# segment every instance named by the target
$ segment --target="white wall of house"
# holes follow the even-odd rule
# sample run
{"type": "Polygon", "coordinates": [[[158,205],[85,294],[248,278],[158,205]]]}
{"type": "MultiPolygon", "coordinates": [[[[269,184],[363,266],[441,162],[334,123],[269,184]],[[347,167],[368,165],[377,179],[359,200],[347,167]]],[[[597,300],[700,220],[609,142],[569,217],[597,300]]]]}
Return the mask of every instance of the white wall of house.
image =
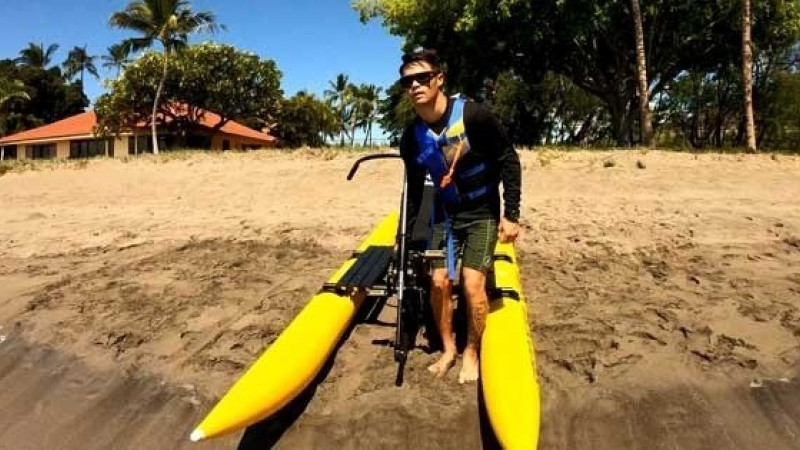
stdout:
{"type": "Polygon", "coordinates": [[[70,155],[70,140],[64,141],[58,141],[56,144],[56,159],[68,159],[70,155]]]}
{"type": "Polygon", "coordinates": [[[122,136],[116,136],[114,143],[114,157],[121,157],[128,156],[128,135],[122,136]]]}

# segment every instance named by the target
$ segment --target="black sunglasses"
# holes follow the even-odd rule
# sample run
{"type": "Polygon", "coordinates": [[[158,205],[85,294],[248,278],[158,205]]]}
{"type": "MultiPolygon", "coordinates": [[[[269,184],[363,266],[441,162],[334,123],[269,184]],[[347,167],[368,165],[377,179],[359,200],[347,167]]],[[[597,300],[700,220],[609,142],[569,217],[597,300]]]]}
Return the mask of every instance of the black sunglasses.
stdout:
{"type": "Polygon", "coordinates": [[[404,89],[408,89],[412,87],[414,80],[420,85],[427,85],[432,79],[436,77],[439,73],[438,71],[426,71],[404,76],[400,78],[400,84],[404,89]]]}

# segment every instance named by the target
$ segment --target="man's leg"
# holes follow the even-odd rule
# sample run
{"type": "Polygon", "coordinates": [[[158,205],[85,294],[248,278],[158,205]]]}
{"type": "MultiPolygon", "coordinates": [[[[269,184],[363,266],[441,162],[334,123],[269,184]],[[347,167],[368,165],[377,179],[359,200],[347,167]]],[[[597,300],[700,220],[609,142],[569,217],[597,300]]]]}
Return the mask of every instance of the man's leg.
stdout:
{"type": "Polygon", "coordinates": [[[479,378],[479,354],[480,340],[485,327],[486,319],[488,312],[488,298],[486,292],[486,275],[481,271],[466,267],[462,271],[463,279],[463,286],[468,305],[467,313],[468,321],[468,341],[463,353],[462,369],[459,374],[459,383],[475,381],[479,378]]]}
{"type": "Polygon", "coordinates": [[[452,284],[448,277],[446,268],[435,268],[432,272],[431,304],[435,322],[439,330],[443,348],[443,353],[440,359],[435,363],[427,368],[438,377],[444,376],[449,369],[454,365],[457,352],[455,339],[452,324],[453,308],[451,292],[452,292],[452,284]]]}
{"type": "Polygon", "coordinates": [[[475,381],[479,378],[479,351],[481,339],[485,326],[488,313],[488,299],[486,291],[486,274],[490,271],[493,264],[494,249],[497,241],[497,221],[490,219],[473,222],[467,226],[463,258],[462,281],[463,289],[468,305],[467,311],[468,323],[468,340],[463,355],[462,368],[459,375],[459,383],[475,381]]]}

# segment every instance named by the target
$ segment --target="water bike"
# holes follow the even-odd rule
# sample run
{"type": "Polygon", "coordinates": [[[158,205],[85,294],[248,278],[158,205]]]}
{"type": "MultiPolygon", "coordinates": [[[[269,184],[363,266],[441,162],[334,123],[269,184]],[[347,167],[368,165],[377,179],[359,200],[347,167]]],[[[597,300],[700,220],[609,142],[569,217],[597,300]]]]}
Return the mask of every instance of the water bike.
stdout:
{"type": "MultiPolygon", "coordinates": [[[[395,299],[396,315],[392,345],[397,369],[395,385],[402,386],[405,365],[420,336],[426,337],[431,348],[438,345],[438,336],[429,306],[431,261],[445,257],[444,252],[427,250],[430,215],[435,195],[433,183],[426,183],[419,215],[409,222],[408,213],[408,180],[404,177],[399,213],[395,210],[384,217],[278,337],[233,385],[189,436],[196,442],[236,431],[272,417],[312,384],[363,307],[385,305],[388,299],[395,299]]],[[[487,291],[490,307],[480,349],[480,385],[481,404],[497,441],[503,448],[531,450],[538,446],[540,406],[535,360],[516,252],[512,244],[498,242],[494,255],[494,266],[487,279],[487,291]]],[[[375,154],[360,158],[353,165],[346,178],[351,181],[361,165],[370,160],[401,158],[399,154],[375,154]]],[[[453,292],[461,305],[465,304],[460,287],[455,285],[453,292]]]]}

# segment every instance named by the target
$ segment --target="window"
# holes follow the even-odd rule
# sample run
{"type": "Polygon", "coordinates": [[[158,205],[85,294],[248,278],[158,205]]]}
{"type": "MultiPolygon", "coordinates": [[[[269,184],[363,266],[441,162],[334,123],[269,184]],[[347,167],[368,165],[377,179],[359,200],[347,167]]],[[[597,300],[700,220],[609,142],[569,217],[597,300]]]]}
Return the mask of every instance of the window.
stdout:
{"type": "Polygon", "coordinates": [[[17,147],[16,145],[12,145],[10,146],[6,146],[2,148],[2,153],[4,161],[5,160],[16,160],[17,158],[17,147]]]}
{"type": "Polygon", "coordinates": [[[26,159],[54,159],[56,156],[56,143],[48,144],[32,145],[26,146],[26,159]]]}
{"type": "Polygon", "coordinates": [[[108,155],[114,157],[114,141],[110,139],[95,139],[93,140],[75,140],[70,142],[70,158],[88,158],[106,155],[106,148],[108,148],[108,155]]]}
{"type": "Polygon", "coordinates": [[[211,149],[211,138],[208,136],[200,134],[189,134],[186,138],[186,144],[187,148],[192,149],[211,149]]]}
{"type": "MultiPolygon", "coordinates": [[[[148,134],[139,135],[134,138],[134,136],[129,136],[128,141],[128,155],[134,155],[146,153],[153,153],[152,135],[148,134]]],[[[158,135],[158,143],[160,151],[165,151],[172,147],[173,142],[173,138],[163,135],[158,135]]]]}
{"type": "Polygon", "coordinates": [[[222,149],[223,151],[228,150],[230,150],[231,147],[230,140],[226,139],[223,139],[222,144],[222,149]]]}
{"type": "Polygon", "coordinates": [[[146,135],[139,135],[135,137],[131,135],[128,139],[128,155],[134,155],[153,152],[152,141],[150,136],[146,135]]]}

